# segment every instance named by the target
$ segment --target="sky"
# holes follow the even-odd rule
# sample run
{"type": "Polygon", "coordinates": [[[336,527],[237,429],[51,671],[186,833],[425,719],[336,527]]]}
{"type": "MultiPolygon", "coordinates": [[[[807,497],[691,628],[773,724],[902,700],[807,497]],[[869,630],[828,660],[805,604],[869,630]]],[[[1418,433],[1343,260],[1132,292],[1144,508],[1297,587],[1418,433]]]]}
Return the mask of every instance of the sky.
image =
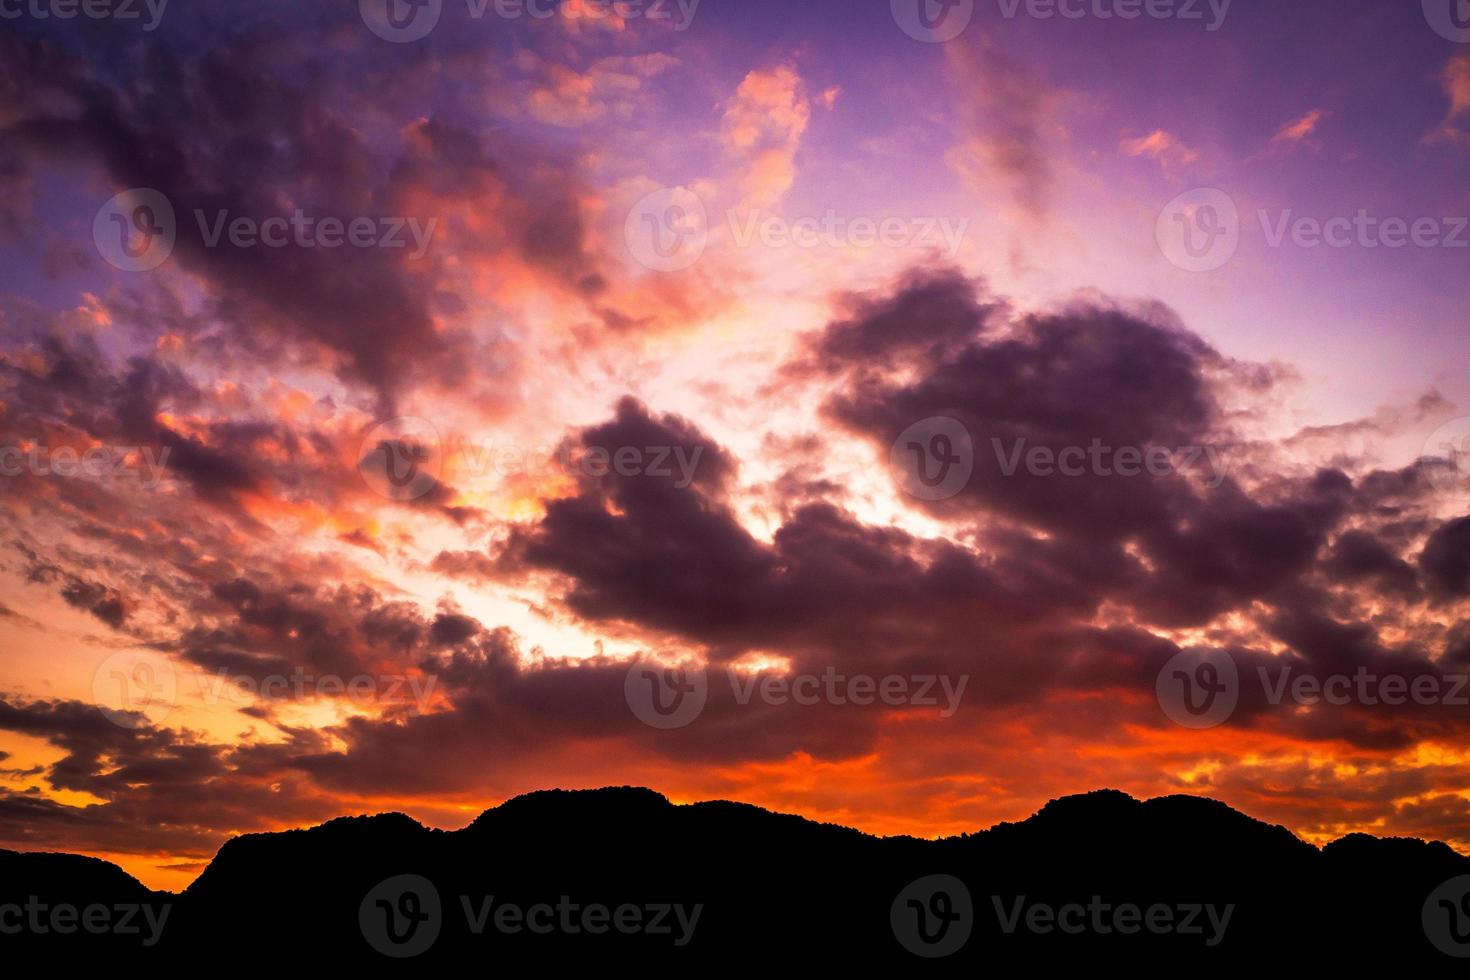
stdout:
{"type": "Polygon", "coordinates": [[[1208,795],[1320,843],[1354,831],[1441,839],[1470,854],[1470,382],[1470,25],[1458,0],[1055,0],[564,0],[132,3],[0,0],[0,847],[98,854],[158,888],[184,888],[228,837],[395,809],[442,828],[536,788],[645,784],[680,802],[726,797],[882,834],[950,835],[1026,817],[1053,797],[1096,789],[1208,795]]]}

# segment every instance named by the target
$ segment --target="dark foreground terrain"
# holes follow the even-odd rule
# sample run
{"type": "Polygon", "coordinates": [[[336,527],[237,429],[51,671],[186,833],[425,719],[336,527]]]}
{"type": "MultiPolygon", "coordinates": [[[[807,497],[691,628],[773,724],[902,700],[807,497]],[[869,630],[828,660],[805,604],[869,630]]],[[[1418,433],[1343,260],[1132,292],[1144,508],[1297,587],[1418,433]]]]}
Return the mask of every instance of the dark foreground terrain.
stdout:
{"type": "Polygon", "coordinates": [[[884,838],[725,801],[677,806],[647,789],[531,793],[490,810],[459,832],[430,830],[401,814],[339,819],[309,830],[243,836],[227,843],[196,882],[181,894],[151,892],[112,864],[71,855],[0,853],[0,953],[95,962],[111,968],[154,963],[198,970],[252,966],[295,970],[306,964],[434,966],[709,966],[765,968],[856,966],[966,972],[1058,966],[1161,968],[1199,973],[1305,966],[1398,967],[1426,975],[1464,974],[1469,963],[1470,918],[1470,861],[1442,844],[1351,836],[1320,849],[1210,799],[1176,796],[1141,802],[1111,790],[1057,800],[1026,821],[941,841],[884,838]]]}

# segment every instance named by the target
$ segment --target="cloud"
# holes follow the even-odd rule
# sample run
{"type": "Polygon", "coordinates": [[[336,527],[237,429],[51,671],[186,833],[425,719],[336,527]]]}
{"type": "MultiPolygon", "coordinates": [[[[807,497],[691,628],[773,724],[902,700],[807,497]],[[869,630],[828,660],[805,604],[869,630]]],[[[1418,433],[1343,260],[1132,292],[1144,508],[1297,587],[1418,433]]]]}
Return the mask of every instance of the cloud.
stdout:
{"type": "Polygon", "coordinates": [[[1470,143],[1470,133],[1464,126],[1465,117],[1470,114],[1470,55],[1458,54],[1448,61],[1438,77],[1449,106],[1445,118],[1438,128],[1426,138],[1431,142],[1470,143]]]}
{"type": "Polygon", "coordinates": [[[647,82],[678,66],[680,61],[668,54],[656,53],[633,56],[619,55],[597,59],[583,71],[567,65],[543,59],[530,50],[523,50],[515,57],[515,67],[531,75],[530,90],[524,101],[525,111],[539,122],[562,127],[585,126],[606,121],[626,121],[636,113],[639,100],[650,97],[645,88],[647,82]]]}
{"type": "Polygon", "coordinates": [[[1163,130],[1156,130],[1148,135],[1129,139],[1125,138],[1120,144],[1120,149],[1126,154],[1133,157],[1146,156],[1157,161],[1167,171],[1173,168],[1191,163],[1198,159],[1199,153],[1185,145],[1178,137],[1163,130]]]}
{"type": "Polygon", "coordinates": [[[945,45],[950,73],[960,109],[964,138],[950,155],[951,164],[972,182],[982,186],[987,179],[998,179],[1025,213],[1035,216],[1046,212],[1055,178],[1051,161],[1052,144],[1059,138],[1062,94],[1042,79],[1005,54],[993,42],[982,38],[971,44],[945,45]]]}
{"type": "Polygon", "coordinates": [[[1298,118],[1282,126],[1273,136],[1269,143],[1271,147],[1302,143],[1315,134],[1321,122],[1330,116],[1330,112],[1324,109],[1314,108],[1298,118]]]}
{"type": "Polygon", "coordinates": [[[725,106],[721,121],[721,140],[739,175],[743,206],[751,209],[768,208],[778,205],[795,181],[797,152],[810,121],[812,100],[795,65],[780,64],[773,67],[749,71],[725,106]]]}

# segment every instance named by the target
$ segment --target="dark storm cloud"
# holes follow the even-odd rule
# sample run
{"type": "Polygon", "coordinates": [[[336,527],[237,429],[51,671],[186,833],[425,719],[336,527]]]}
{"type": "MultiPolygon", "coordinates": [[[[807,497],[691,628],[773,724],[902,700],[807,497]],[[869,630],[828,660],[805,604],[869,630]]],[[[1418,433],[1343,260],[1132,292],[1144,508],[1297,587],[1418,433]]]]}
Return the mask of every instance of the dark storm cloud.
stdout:
{"type": "Polygon", "coordinates": [[[1445,596],[1459,598],[1470,596],[1470,517],[1463,517],[1439,527],[1429,539],[1419,559],[1420,566],[1434,588],[1445,596]]]}
{"type": "Polygon", "coordinates": [[[143,49],[112,48],[90,53],[113,61],[105,72],[83,51],[16,33],[0,39],[0,92],[5,93],[0,164],[19,174],[63,162],[100,165],[108,185],[159,190],[174,206],[178,238],[171,260],[202,279],[209,293],[209,317],[232,326],[232,346],[262,361],[287,361],[291,344],[304,345],[304,355],[377,392],[380,417],[394,416],[397,397],[417,384],[462,385],[487,355],[484,341],[462,327],[465,312],[448,275],[509,255],[589,302],[607,289],[597,258],[587,250],[588,230],[578,184],[567,164],[501,137],[493,154],[479,136],[438,118],[420,119],[389,139],[373,139],[347,110],[350,99],[397,101],[419,74],[444,69],[443,64],[399,57],[330,72],[296,46],[288,27],[260,23],[201,53],[178,39],[143,49]],[[210,241],[219,215],[263,221],[298,209],[315,218],[414,220],[431,234],[420,248],[235,247],[210,241]]]}
{"type": "Polygon", "coordinates": [[[1335,541],[1329,554],[1324,557],[1323,571],[1344,582],[1371,581],[1385,590],[1407,597],[1415,593],[1419,579],[1412,565],[1402,559],[1373,534],[1360,530],[1350,530],[1340,535],[1335,541]]]}
{"type": "Polygon", "coordinates": [[[173,203],[178,219],[177,259],[206,278],[218,292],[219,314],[242,325],[302,335],[344,354],[353,375],[386,395],[396,390],[403,357],[414,350],[440,349],[415,271],[383,249],[355,249],[331,255],[320,249],[209,248],[193,211],[260,217],[281,213],[282,202],[308,196],[319,213],[353,215],[390,206],[376,177],[377,166],[360,133],[324,105],[320,93],[287,80],[271,69],[265,40],[244,41],[189,59],[163,47],[149,53],[149,72],[107,83],[55,47],[13,36],[4,40],[8,85],[16,90],[20,117],[5,128],[12,149],[52,157],[83,157],[99,161],[117,186],[155,188],[173,203]]]}
{"type": "MultiPolygon", "coordinates": [[[[1419,536],[1407,523],[1425,490],[1412,474],[1371,472],[1359,484],[1338,469],[1277,473],[1256,463],[1210,484],[1197,474],[1041,476],[980,465],[978,444],[975,475],[955,499],[923,507],[960,527],[976,527],[983,551],[865,523],[827,501],[804,502],[790,510],[767,544],[748,533],[727,502],[733,471],[723,464],[680,492],[664,481],[614,474],[584,481],[575,496],[546,501],[544,518],[518,530],[494,564],[497,574],[543,570],[564,576],[566,606],[583,618],[624,623],[697,642],[719,661],[752,650],[780,650],[800,668],[884,666],[984,674],[972,695],[976,704],[1042,703],[1061,691],[1150,691],[1158,669],[1178,648],[1147,633],[1148,627],[1204,625],[1231,610],[1290,647],[1287,659],[1238,644],[1241,669],[1353,670],[1436,676],[1440,642],[1430,632],[1398,648],[1379,643],[1375,627],[1356,624],[1346,589],[1368,585],[1407,603],[1417,601],[1416,573],[1404,556],[1419,536]],[[1131,617],[1140,643],[1119,645],[1121,636],[1089,625],[1106,605],[1131,617]]],[[[832,419],[870,439],[880,460],[897,433],[921,418],[945,415],[963,420],[980,442],[994,434],[1038,445],[1192,446],[1222,435],[1229,384],[1258,387],[1262,374],[1228,361],[1166,318],[1156,322],[1106,307],[1075,306],[1056,315],[1018,317],[950,270],[911,271],[887,294],[850,299],[847,314],[816,335],[791,372],[824,375],[838,384],[827,406],[832,419]]],[[[1257,692],[1245,699],[1237,724],[1264,724],[1311,738],[1347,738],[1378,746],[1409,744],[1411,729],[1377,726],[1351,708],[1301,721],[1285,718],[1257,692]]],[[[718,452],[712,441],[685,421],[623,401],[612,424],[583,431],[581,445],[599,444],[614,435],[718,452]]],[[[1462,553],[1453,524],[1435,534],[1420,564],[1446,588],[1460,587],[1454,556],[1462,553]]],[[[1423,724],[1448,732],[1462,725],[1442,711],[1423,724]]]]}

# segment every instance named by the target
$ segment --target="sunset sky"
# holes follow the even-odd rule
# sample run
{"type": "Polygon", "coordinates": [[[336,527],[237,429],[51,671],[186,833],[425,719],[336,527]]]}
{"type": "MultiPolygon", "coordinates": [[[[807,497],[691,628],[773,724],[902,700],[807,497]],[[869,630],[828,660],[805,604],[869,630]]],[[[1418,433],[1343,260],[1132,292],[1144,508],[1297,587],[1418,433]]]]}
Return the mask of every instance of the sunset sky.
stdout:
{"type": "Polygon", "coordinates": [[[694,0],[617,4],[455,0],[133,4],[139,16],[54,17],[49,0],[0,0],[0,847],[101,854],[155,887],[184,888],[228,836],[389,809],[452,828],[512,795],[548,787],[647,785],[679,802],[726,797],[885,834],[948,835],[1028,816],[1052,797],[1095,789],[1208,795],[1320,843],[1352,831],[1439,838],[1470,854],[1470,703],[1272,703],[1257,676],[1432,678],[1447,693],[1470,668],[1470,480],[1456,460],[1470,436],[1470,30],[1456,29],[1451,0],[1180,0],[1132,18],[1142,2],[1026,0],[694,0]],[[740,698],[741,683],[825,674],[966,682],[954,712],[933,705],[740,698]],[[1239,667],[1239,707],[1212,728],[1175,724],[1155,684],[1183,650],[1239,667]],[[708,703],[687,725],[648,725],[633,704],[638,664],[705,670],[708,703]],[[1003,458],[1028,447],[1163,447],[1168,472],[1059,474],[1003,458]],[[937,418],[969,435],[961,484],[930,493],[902,468],[911,430],[928,445],[937,418]]]}

